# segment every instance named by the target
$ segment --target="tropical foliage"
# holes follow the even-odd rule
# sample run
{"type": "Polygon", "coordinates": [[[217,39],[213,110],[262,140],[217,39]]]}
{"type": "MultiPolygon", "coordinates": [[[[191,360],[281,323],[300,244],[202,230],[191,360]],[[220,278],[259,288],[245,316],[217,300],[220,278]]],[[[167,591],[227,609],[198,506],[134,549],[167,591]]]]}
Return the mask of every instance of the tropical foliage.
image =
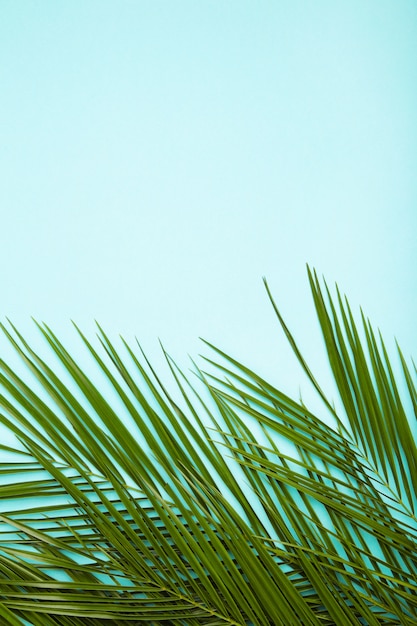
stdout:
{"type": "Polygon", "coordinates": [[[38,325],[52,355],[48,365],[11,324],[2,328],[32,374],[31,385],[1,360],[1,427],[13,435],[15,443],[1,446],[0,590],[0,622],[6,626],[93,625],[97,624],[234,625],[411,625],[417,623],[416,424],[417,394],[411,371],[399,350],[400,375],[396,377],[383,342],[363,315],[360,330],[345,299],[337,291],[334,298],[313,272],[308,275],[330,365],[339,391],[342,409],[337,412],[311,373],[271,297],[277,316],[300,362],[324,402],[321,418],[212,345],[207,374],[195,365],[196,380],[187,379],[166,354],[176,390],[167,391],[139,348],[126,344],[118,350],[100,327],[97,349],[78,331],[112,394],[112,401],[77,363],[48,326],[38,325]],[[330,415],[335,426],[329,426],[323,415],[330,415]]]}

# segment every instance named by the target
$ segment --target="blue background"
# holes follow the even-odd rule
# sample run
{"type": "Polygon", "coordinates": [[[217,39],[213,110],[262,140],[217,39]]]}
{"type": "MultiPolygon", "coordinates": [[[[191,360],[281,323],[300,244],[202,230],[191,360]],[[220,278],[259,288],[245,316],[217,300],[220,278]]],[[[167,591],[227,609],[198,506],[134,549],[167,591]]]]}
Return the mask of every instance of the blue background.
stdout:
{"type": "MultiPolygon", "coordinates": [[[[29,316],[48,322],[75,352],[82,353],[68,319],[72,318],[90,335],[97,318],[113,338],[120,332],[130,341],[136,334],[158,367],[160,361],[157,336],[181,365],[202,350],[198,337],[205,337],[255,369],[288,392],[297,395],[301,378],[268,304],[261,278],[266,275],[283,313],[321,382],[330,384],[307,285],[306,261],[347,292],[355,310],[360,304],[390,340],[395,333],[406,354],[416,353],[416,300],[417,10],[416,0],[272,1],[95,0],[66,2],[2,0],[0,11],[0,103],[1,315],[10,317],[35,344],[39,339],[29,316]]],[[[11,347],[1,339],[1,355],[13,364],[11,347]]]]}

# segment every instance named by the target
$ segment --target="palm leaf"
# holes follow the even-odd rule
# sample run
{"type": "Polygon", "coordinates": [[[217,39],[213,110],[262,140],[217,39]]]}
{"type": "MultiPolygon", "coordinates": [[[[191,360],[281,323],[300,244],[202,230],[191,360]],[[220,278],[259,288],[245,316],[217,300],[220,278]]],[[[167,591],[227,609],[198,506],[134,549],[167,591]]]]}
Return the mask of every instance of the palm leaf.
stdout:
{"type": "Polygon", "coordinates": [[[193,625],[409,625],[417,623],[416,443],[414,438],[417,392],[410,369],[400,351],[401,374],[396,377],[382,338],[378,338],[363,313],[359,330],[347,302],[336,289],[335,299],[309,270],[310,285],[331,368],[340,394],[341,408],[337,411],[310,370],[265,284],[280,323],[300,363],[324,403],[321,418],[216,347],[209,344],[214,357],[206,359],[208,372],[194,365],[195,385],[165,353],[174,384],[169,392],[140,349],[123,341],[123,350],[117,349],[99,326],[98,335],[101,352],[77,329],[104,383],[96,384],[46,325],[37,325],[51,351],[48,364],[11,325],[1,327],[30,373],[30,382],[0,360],[0,421],[16,443],[1,446],[0,587],[0,617],[4,625],[146,624],[193,625]],[[333,427],[322,417],[330,413],[333,427]]]}

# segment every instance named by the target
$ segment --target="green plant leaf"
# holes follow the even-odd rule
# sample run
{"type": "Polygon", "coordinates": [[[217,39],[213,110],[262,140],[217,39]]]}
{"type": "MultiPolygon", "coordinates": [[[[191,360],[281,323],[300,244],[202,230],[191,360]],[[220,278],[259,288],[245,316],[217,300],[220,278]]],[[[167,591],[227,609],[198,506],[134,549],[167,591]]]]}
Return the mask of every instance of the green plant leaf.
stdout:
{"type": "Polygon", "coordinates": [[[341,409],[337,410],[307,363],[265,283],[273,308],[299,363],[322,400],[322,414],[293,399],[241,363],[206,341],[212,356],[205,358],[207,372],[194,364],[194,385],[163,349],[172,377],[172,386],[163,382],[139,347],[123,340],[119,350],[99,325],[97,347],[75,327],[91,359],[92,371],[100,372],[100,384],[81,367],[48,326],[37,324],[50,353],[45,361],[11,323],[1,328],[21,359],[31,379],[0,361],[0,422],[16,443],[0,446],[0,622],[12,626],[139,624],[184,626],[413,625],[417,619],[417,522],[416,515],[417,461],[414,420],[417,415],[417,392],[412,372],[399,348],[400,375],[390,360],[386,346],[362,312],[358,325],[347,302],[336,287],[335,298],[308,268],[308,276],[330,366],[340,395],[341,409]],[[324,420],[330,411],[334,428],[324,420]]]}

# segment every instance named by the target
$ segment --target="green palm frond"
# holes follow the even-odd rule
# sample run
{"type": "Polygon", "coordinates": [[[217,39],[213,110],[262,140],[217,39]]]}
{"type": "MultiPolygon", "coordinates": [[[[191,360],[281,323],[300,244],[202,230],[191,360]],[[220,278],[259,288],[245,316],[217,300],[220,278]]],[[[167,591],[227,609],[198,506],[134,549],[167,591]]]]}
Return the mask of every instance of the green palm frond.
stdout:
{"type": "Polygon", "coordinates": [[[37,325],[51,351],[51,362],[45,362],[11,324],[1,327],[31,374],[31,384],[0,360],[0,421],[15,443],[0,446],[0,622],[6,626],[161,624],[177,626],[408,625],[417,624],[417,465],[416,440],[417,393],[412,373],[399,349],[400,375],[395,376],[384,344],[362,313],[360,330],[346,301],[337,290],[335,299],[309,270],[310,285],[331,368],[340,395],[341,409],[337,411],[311,372],[266,287],[280,323],[300,363],[323,401],[323,415],[317,415],[214,346],[205,372],[196,366],[194,385],[165,353],[176,388],[168,392],[140,349],[124,342],[120,351],[98,326],[99,351],[77,330],[104,382],[98,385],[79,365],[47,325],[37,325]]]}

